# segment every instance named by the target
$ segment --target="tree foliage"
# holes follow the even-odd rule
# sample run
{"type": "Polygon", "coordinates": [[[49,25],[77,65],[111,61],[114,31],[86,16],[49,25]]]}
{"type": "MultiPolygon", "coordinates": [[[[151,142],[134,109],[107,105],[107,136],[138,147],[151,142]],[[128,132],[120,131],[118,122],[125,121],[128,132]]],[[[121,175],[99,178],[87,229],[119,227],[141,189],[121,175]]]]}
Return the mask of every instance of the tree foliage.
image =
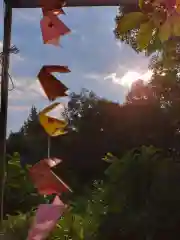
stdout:
{"type": "MultiPolygon", "coordinates": [[[[180,106],[179,96],[180,92],[179,77],[179,38],[180,34],[179,21],[179,8],[174,1],[163,0],[147,1],[139,0],[139,6],[127,5],[119,7],[119,12],[116,18],[116,38],[130,45],[138,52],[144,52],[147,56],[152,55],[150,69],[154,72],[151,80],[147,85],[140,79],[134,83],[126,97],[124,104],[114,103],[99,97],[83,88],[80,94],[72,93],[67,108],[63,114],[68,122],[68,133],[62,137],[51,138],[51,157],[59,157],[64,161],[53,170],[75,191],[68,199],[69,207],[49,239],[53,240],[62,239],[85,240],[98,239],[121,239],[126,240],[133,239],[142,240],[179,239],[180,235],[179,227],[180,219],[180,192],[179,188],[180,178],[179,154],[180,150],[179,144],[180,138],[180,106]]],[[[15,133],[11,132],[7,141],[8,159],[8,174],[6,192],[6,213],[15,214],[19,211],[25,213],[14,216],[8,216],[4,223],[4,230],[10,239],[26,239],[32,212],[36,205],[47,200],[38,196],[28,177],[28,164],[32,165],[38,161],[47,157],[48,147],[48,137],[40,125],[38,119],[38,110],[33,106],[29,116],[19,131],[15,133]]]]}
{"type": "Polygon", "coordinates": [[[80,199],[76,199],[76,204],[59,222],[59,224],[52,235],[52,239],[61,239],[65,236],[69,239],[126,239],[170,239],[178,239],[180,235],[179,227],[180,215],[180,209],[179,205],[180,195],[179,185],[180,179],[180,171],[179,158],[173,159],[168,157],[161,151],[151,146],[147,147],[143,147],[132,150],[128,152],[120,159],[113,157],[113,162],[105,172],[105,180],[94,182],[94,187],[87,196],[80,199]]]}

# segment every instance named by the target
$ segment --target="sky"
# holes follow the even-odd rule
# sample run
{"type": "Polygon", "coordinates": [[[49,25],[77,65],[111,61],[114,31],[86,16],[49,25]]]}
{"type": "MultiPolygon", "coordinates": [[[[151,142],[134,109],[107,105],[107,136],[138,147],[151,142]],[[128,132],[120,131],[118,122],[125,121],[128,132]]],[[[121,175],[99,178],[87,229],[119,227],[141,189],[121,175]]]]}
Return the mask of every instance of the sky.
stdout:
{"type": "MultiPolygon", "coordinates": [[[[69,35],[62,37],[60,47],[56,47],[51,45],[43,45],[40,27],[40,22],[42,14],[40,9],[13,9],[12,39],[11,43],[17,46],[20,50],[20,54],[11,56],[9,72],[13,79],[15,85],[15,89],[9,92],[8,123],[8,131],[18,131],[20,127],[27,118],[32,105],[34,105],[40,110],[47,106],[49,103],[36,77],[38,73],[43,65],[64,65],[68,66],[71,72],[67,74],[62,74],[59,79],[68,87],[71,92],[79,92],[83,88],[94,91],[98,96],[106,98],[110,100],[122,103],[128,90],[129,79],[133,78],[137,78],[142,75],[146,78],[148,74],[148,58],[138,54],[128,46],[116,40],[113,31],[115,24],[115,18],[117,11],[117,7],[91,7],[87,8],[64,8],[66,15],[59,18],[72,30],[69,35]],[[128,78],[128,85],[126,83],[128,78]]],[[[2,41],[3,37],[3,1],[0,0],[0,52],[3,45],[2,41]]]]}

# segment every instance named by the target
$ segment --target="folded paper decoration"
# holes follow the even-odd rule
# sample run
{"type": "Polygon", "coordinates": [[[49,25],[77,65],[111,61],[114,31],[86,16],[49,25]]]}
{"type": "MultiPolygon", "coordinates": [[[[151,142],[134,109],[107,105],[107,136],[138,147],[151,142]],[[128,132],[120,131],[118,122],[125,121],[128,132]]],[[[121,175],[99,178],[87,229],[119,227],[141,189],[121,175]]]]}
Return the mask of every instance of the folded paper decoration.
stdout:
{"type": "Polygon", "coordinates": [[[58,220],[62,215],[64,212],[66,208],[66,207],[62,201],[60,200],[58,196],[56,196],[52,204],[42,204],[38,207],[34,221],[30,230],[28,234],[28,236],[27,240],[41,240],[46,239],[55,226],[58,220]]]}
{"type": "Polygon", "coordinates": [[[46,195],[58,194],[59,195],[64,192],[73,191],[58,177],[57,177],[55,173],[51,171],[50,167],[47,163],[47,161],[41,160],[30,168],[29,171],[31,177],[33,182],[39,193],[39,194],[46,195]]]}
{"type": "Polygon", "coordinates": [[[48,0],[37,0],[40,6],[43,6],[45,8],[51,9],[51,11],[53,6],[53,9],[56,8],[58,9],[64,7],[66,5],[66,1],[62,0],[57,0],[59,1],[55,0],[50,0],[52,1],[48,0]]]}
{"type": "Polygon", "coordinates": [[[47,163],[50,168],[57,166],[58,164],[62,162],[62,160],[57,158],[47,158],[49,159],[45,159],[43,160],[47,163]]]}
{"type": "Polygon", "coordinates": [[[40,123],[49,136],[55,137],[57,136],[66,134],[65,127],[67,126],[67,122],[64,120],[60,120],[53,117],[47,116],[47,112],[48,113],[53,110],[53,109],[59,105],[59,103],[54,103],[47,107],[39,113],[39,119],[40,123]]]}
{"type": "Polygon", "coordinates": [[[38,78],[45,93],[50,101],[54,101],[57,97],[63,97],[67,96],[66,92],[68,89],[63,83],[58,80],[57,79],[56,77],[52,75],[53,72],[66,73],[70,72],[70,70],[65,66],[59,66],[53,65],[55,66],[43,66],[40,71],[37,77],[39,77],[38,78]]]}
{"type": "Polygon", "coordinates": [[[52,12],[55,16],[56,14],[56,16],[61,14],[65,15],[65,13],[63,9],[62,8],[58,9],[54,9],[42,8],[43,17],[44,16],[48,15],[49,12],[52,12]]]}
{"type": "Polygon", "coordinates": [[[57,46],[59,45],[59,40],[61,35],[62,36],[70,33],[70,30],[52,11],[48,11],[46,15],[42,18],[40,22],[42,34],[44,44],[51,44],[57,46]]]}

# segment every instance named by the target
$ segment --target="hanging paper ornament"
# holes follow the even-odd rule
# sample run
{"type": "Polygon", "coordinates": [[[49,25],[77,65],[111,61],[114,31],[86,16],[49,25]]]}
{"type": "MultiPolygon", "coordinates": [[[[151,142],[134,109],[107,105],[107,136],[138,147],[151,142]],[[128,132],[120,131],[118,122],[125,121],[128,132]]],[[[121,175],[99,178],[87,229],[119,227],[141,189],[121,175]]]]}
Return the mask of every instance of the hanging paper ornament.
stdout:
{"type": "Polygon", "coordinates": [[[66,92],[68,89],[63,83],[58,80],[57,79],[56,77],[52,75],[52,72],[67,73],[71,71],[65,66],[43,66],[40,71],[37,77],[39,77],[38,78],[45,93],[50,101],[54,101],[57,97],[63,97],[67,96],[66,92]]]}
{"type": "Polygon", "coordinates": [[[62,73],[67,73],[71,72],[68,67],[68,66],[53,65],[45,65],[44,68],[45,68],[47,72],[51,73],[55,72],[62,73]]]}
{"type": "Polygon", "coordinates": [[[42,8],[43,17],[44,16],[48,15],[49,12],[51,12],[55,15],[57,16],[61,14],[65,15],[65,13],[63,9],[62,8],[58,9],[52,9],[42,8]]]}
{"type": "Polygon", "coordinates": [[[49,159],[45,159],[43,160],[47,163],[50,168],[57,166],[58,164],[62,162],[62,160],[57,158],[47,158],[49,159]]]}
{"type": "Polygon", "coordinates": [[[50,9],[54,8],[53,9],[57,8],[58,9],[64,7],[66,5],[66,1],[62,0],[50,0],[52,1],[48,0],[38,0],[39,4],[39,6],[49,9],[50,9]]]}
{"type": "Polygon", "coordinates": [[[58,196],[56,196],[52,204],[43,204],[39,205],[38,209],[37,209],[35,218],[32,226],[28,234],[28,236],[27,240],[41,240],[46,239],[55,226],[58,220],[62,215],[64,212],[66,208],[66,207],[63,202],[62,202],[58,196]]]}
{"type": "Polygon", "coordinates": [[[42,34],[44,44],[51,44],[57,46],[59,45],[60,36],[62,36],[70,33],[70,29],[55,15],[54,15],[52,11],[48,11],[46,15],[42,18],[40,22],[42,34]]]}
{"type": "Polygon", "coordinates": [[[39,113],[39,119],[40,123],[43,127],[47,134],[53,137],[54,137],[68,133],[65,130],[66,125],[67,127],[67,122],[64,120],[60,120],[53,117],[47,116],[47,112],[48,113],[53,110],[53,109],[59,105],[59,103],[55,103],[47,107],[39,113]]]}
{"type": "Polygon", "coordinates": [[[31,177],[33,182],[39,193],[39,194],[46,195],[56,194],[60,194],[64,192],[72,191],[56,174],[52,171],[51,170],[46,161],[42,160],[41,160],[30,168],[29,171],[31,177]]]}

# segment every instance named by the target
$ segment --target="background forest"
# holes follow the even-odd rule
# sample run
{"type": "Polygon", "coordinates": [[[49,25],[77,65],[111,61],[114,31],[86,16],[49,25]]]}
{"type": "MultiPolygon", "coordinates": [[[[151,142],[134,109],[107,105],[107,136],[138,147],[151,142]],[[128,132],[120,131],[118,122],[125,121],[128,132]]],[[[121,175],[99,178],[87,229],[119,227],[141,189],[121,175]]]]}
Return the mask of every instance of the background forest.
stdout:
{"type": "MultiPolygon", "coordinates": [[[[64,161],[53,170],[74,190],[72,194],[64,197],[64,201],[68,203],[70,207],[61,219],[49,239],[69,239],[78,240],[83,239],[88,240],[92,239],[155,240],[165,239],[172,240],[180,238],[180,110],[180,80],[179,69],[180,62],[179,39],[178,32],[171,38],[166,26],[166,34],[160,34],[159,25],[154,27],[155,31],[151,34],[135,21],[135,16],[130,12],[140,11],[138,6],[120,6],[116,19],[117,25],[115,32],[117,41],[123,41],[131,46],[136,52],[142,52],[151,58],[149,68],[154,72],[150,82],[146,84],[140,79],[133,84],[122,105],[98,97],[95,93],[82,89],[80,94],[72,93],[65,113],[68,118],[68,134],[51,139],[51,156],[60,158],[64,161]],[[129,22],[122,23],[123,15],[129,13],[131,14],[129,22]]],[[[18,132],[11,132],[7,140],[7,148],[8,174],[5,198],[5,211],[8,219],[4,221],[4,229],[10,238],[13,233],[13,239],[21,240],[26,238],[29,225],[34,209],[38,204],[50,200],[39,196],[30,181],[27,172],[27,164],[31,165],[40,160],[47,157],[48,147],[48,137],[39,123],[37,109],[33,106],[28,118],[18,132]]],[[[143,14],[149,17],[151,12],[155,15],[158,8],[160,19],[164,19],[164,10],[167,6],[163,3],[157,7],[152,6],[153,1],[146,1],[141,10],[143,14]]]]}

